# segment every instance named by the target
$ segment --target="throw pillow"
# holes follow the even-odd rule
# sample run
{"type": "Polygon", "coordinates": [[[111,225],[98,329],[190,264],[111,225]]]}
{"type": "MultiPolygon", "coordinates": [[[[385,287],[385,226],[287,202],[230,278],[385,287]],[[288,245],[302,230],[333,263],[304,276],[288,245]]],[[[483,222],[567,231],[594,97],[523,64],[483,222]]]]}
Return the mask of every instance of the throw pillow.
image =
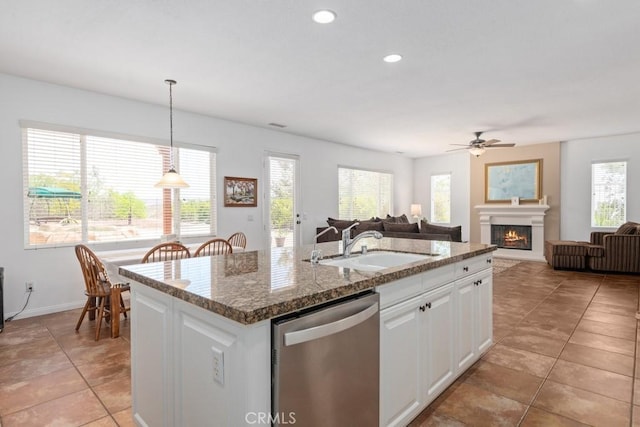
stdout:
{"type": "Polygon", "coordinates": [[[410,222],[405,214],[403,214],[399,216],[390,216],[388,213],[386,219],[382,220],[391,223],[402,223],[407,224],[410,222]]]}
{"type": "Polygon", "coordinates": [[[419,233],[419,229],[417,223],[394,223],[383,221],[384,231],[395,232],[419,233]]]}
{"type": "Polygon", "coordinates": [[[357,233],[368,230],[382,231],[384,230],[382,222],[374,221],[361,221],[360,224],[355,227],[357,233]]]}
{"type": "Polygon", "coordinates": [[[622,225],[616,230],[615,234],[622,235],[632,235],[637,233],[638,224],[637,224],[633,222],[626,222],[626,223],[622,225]]]}
{"type": "Polygon", "coordinates": [[[338,230],[342,230],[347,228],[352,225],[357,221],[355,220],[344,220],[334,219],[330,217],[326,220],[329,225],[329,226],[333,226],[337,228],[338,230]]]}
{"type": "Polygon", "coordinates": [[[460,242],[461,240],[461,226],[449,227],[444,226],[440,226],[428,223],[422,219],[420,229],[420,233],[433,234],[447,234],[451,236],[451,241],[460,242]]]}

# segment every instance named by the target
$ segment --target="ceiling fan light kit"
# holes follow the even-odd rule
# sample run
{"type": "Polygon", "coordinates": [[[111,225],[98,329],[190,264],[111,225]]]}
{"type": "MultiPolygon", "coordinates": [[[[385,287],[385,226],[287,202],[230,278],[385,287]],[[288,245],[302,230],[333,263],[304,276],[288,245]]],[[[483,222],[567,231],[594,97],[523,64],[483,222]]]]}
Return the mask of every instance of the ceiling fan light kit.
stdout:
{"type": "MultiPolygon", "coordinates": [[[[470,154],[478,157],[483,154],[486,150],[488,148],[513,147],[516,144],[512,143],[497,144],[501,141],[496,139],[485,140],[480,138],[483,132],[475,132],[476,138],[475,140],[470,141],[468,145],[464,145],[463,148],[458,148],[446,151],[454,151],[466,149],[469,150],[470,154]]],[[[461,144],[449,144],[452,145],[463,145],[461,144]]]]}
{"type": "Polygon", "coordinates": [[[473,146],[469,148],[469,152],[470,154],[475,156],[478,157],[483,154],[486,150],[484,147],[480,146],[473,146]]]}

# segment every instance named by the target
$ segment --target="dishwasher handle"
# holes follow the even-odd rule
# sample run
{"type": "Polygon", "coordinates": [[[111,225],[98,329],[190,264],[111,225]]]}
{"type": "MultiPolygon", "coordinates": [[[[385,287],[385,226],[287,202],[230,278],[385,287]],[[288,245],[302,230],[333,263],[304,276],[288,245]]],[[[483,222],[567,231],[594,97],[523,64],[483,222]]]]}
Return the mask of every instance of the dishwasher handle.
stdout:
{"type": "Polygon", "coordinates": [[[340,332],[353,327],[365,321],[379,311],[379,304],[376,302],[365,309],[351,316],[326,324],[284,334],[284,345],[289,346],[322,338],[340,332]]]}

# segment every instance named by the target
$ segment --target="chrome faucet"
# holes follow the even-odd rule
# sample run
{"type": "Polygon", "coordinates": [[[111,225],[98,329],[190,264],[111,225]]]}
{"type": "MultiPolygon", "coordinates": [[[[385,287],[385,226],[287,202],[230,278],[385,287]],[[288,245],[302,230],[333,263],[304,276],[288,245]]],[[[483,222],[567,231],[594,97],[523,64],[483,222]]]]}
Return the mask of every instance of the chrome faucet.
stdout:
{"type": "MultiPolygon", "coordinates": [[[[343,254],[346,254],[347,247],[351,244],[352,240],[350,236],[351,233],[350,230],[360,224],[358,223],[360,222],[354,222],[353,224],[346,228],[342,230],[342,242],[343,254]]],[[[350,255],[345,255],[346,258],[350,255]]]]}
{"type": "Polygon", "coordinates": [[[372,230],[365,231],[359,234],[352,239],[350,238],[350,234],[349,229],[359,224],[360,223],[356,223],[351,226],[343,231],[342,237],[343,247],[343,257],[347,258],[350,257],[351,252],[354,246],[360,239],[369,237],[373,237],[380,240],[383,236],[380,232],[372,230]]]}
{"type": "Polygon", "coordinates": [[[338,230],[334,226],[330,226],[319,233],[314,237],[314,244],[310,259],[311,263],[316,264],[318,263],[321,258],[321,251],[316,249],[316,245],[318,237],[319,237],[327,232],[331,230],[333,230],[335,234],[338,234],[338,230]]]}

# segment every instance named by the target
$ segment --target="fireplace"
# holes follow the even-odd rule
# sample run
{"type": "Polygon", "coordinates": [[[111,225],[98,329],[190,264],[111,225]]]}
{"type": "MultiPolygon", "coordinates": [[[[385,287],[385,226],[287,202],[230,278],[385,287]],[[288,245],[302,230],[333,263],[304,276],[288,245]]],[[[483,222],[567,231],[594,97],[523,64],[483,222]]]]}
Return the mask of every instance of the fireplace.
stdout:
{"type": "Polygon", "coordinates": [[[549,205],[531,204],[510,205],[504,204],[489,204],[475,206],[479,213],[480,233],[481,244],[493,244],[497,246],[494,256],[507,258],[545,261],[544,254],[544,243],[545,239],[544,226],[545,212],[549,209],[549,205]],[[494,225],[506,227],[506,223],[512,228],[528,227],[527,231],[514,229],[515,233],[510,234],[508,229],[500,232],[500,242],[496,241],[493,229],[494,225]],[[527,248],[522,247],[526,240],[527,248]]]}
{"type": "Polygon", "coordinates": [[[501,225],[491,224],[491,244],[495,244],[498,248],[526,250],[532,250],[532,227],[528,225],[501,225]]]}

